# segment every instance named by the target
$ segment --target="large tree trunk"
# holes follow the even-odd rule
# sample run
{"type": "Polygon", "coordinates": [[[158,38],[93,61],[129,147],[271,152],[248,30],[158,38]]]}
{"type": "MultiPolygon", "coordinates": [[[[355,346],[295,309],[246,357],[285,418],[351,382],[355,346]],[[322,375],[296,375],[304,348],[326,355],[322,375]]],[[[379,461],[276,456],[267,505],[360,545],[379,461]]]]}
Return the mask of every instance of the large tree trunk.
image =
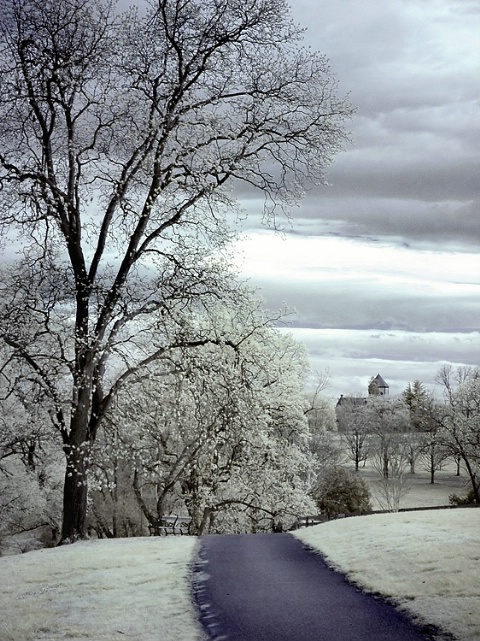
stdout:
{"type": "Polygon", "coordinates": [[[200,523],[193,534],[195,534],[199,536],[204,534],[207,524],[213,525],[214,515],[214,510],[209,507],[205,507],[203,513],[200,523]]]}
{"type": "Polygon", "coordinates": [[[169,488],[159,488],[159,496],[156,503],[156,513],[150,510],[142,495],[138,470],[135,468],[133,482],[133,489],[137,503],[142,513],[145,517],[148,523],[150,534],[158,536],[161,534],[162,521],[164,514],[164,504],[169,488]]]}
{"type": "Polygon", "coordinates": [[[87,538],[87,466],[86,464],[87,454],[85,446],[77,448],[71,448],[67,456],[63,501],[63,519],[61,539],[59,545],[63,544],[72,543],[79,539],[83,539],[87,538]]]}
{"type": "Polygon", "coordinates": [[[390,478],[389,477],[389,459],[387,454],[385,452],[383,455],[383,477],[386,479],[390,478]]]}
{"type": "Polygon", "coordinates": [[[433,448],[433,446],[431,446],[430,453],[430,484],[434,484],[435,482],[435,473],[436,469],[435,460],[435,454],[433,448]]]}
{"type": "Polygon", "coordinates": [[[467,470],[472,487],[474,499],[475,504],[480,504],[480,485],[477,480],[477,474],[475,468],[472,467],[470,459],[466,456],[462,456],[463,461],[467,470]]]}
{"type": "Polygon", "coordinates": [[[88,483],[87,475],[91,448],[93,441],[93,435],[90,430],[91,392],[92,387],[90,378],[90,384],[79,386],[78,394],[74,401],[75,406],[71,417],[70,430],[64,434],[64,450],[66,457],[66,466],[63,499],[63,520],[60,544],[72,543],[79,539],[87,539],[87,505],[88,483]]]}

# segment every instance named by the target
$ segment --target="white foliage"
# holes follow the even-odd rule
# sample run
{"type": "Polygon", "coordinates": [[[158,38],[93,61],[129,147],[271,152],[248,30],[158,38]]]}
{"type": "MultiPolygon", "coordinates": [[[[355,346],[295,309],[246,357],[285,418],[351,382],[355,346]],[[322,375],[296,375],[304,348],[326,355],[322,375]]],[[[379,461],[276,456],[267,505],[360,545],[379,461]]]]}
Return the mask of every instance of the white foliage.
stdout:
{"type": "MultiPolygon", "coordinates": [[[[311,511],[312,505],[307,495],[312,463],[308,451],[310,435],[304,412],[303,384],[307,369],[305,354],[290,338],[274,331],[251,302],[249,307],[237,300],[237,306],[226,309],[222,304],[210,308],[206,314],[183,319],[184,332],[208,332],[218,339],[193,350],[180,350],[169,355],[168,361],[154,363],[139,381],[119,396],[117,406],[96,453],[96,477],[98,483],[109,483],[113,475],[111,467],[115,458],[130,462],[139,500],[144,502],[152,517],[160,517],[164,509],[174,504],[190,513],[197,528],[205,528],[207,515],[220,530],[231,527],[226,512],[240,514],[258,513],[263,527],[270,529],[275,521],[292,523],[299,514],[311,511]]],[[[247,517],[242,518],[242,528],[249,529],[247,517]]]]}
{"type": "MultiPolygon", "coordinates": [[[[16,0],[2,4],[0,31],[0,79],[4,90],[0,96],[0,225],[17,240],[21,256],[5,265],[0,280],[0,336],[9,349],[9,362],[20,361],[48,398],[50,419],[62,437],[67,463],[63,539],[85,536],[86,482],[89,454],[99,428],[122,390],[156,360],[163,360],[164,376],[170,351],[190,342],[212,340],[191,330],[193,308],[207,308],[216,300],[230,301],[236,295],[223,264],[226,243],[232,236],[226,220],[236,206],[229,187],[241,183],[265,197],[265,216],[274,222],[278,211],[289,207],[301,194],[306,183],[325,181],[324,171],[349,137],[343,124],[354,112],[347,100],[340,97],[324,56],[301,47],[301,30],[292,24],[285,0],[252,0],[246,9],[243,0],[150,3],[145,11],[118,11],[115,4],[98,0],[16,0]],[[182,323],[187,308],[190,315],[186,327],[182,323]],[[82,451],[71,448],[87,442],[82,451]]],[[[221,326],[217,326],[216,343],[223,341],[221,326]]],[[[239,397],[237,411],[247,402],[239,397]]]]}

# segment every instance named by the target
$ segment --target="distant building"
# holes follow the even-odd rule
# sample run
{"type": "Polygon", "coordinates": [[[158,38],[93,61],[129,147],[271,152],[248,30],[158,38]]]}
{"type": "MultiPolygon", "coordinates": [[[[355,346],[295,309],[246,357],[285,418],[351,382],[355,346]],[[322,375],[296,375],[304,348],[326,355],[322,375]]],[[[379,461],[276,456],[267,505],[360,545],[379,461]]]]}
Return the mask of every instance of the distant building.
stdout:
{"type": "Polygon", "coordinates": [[[341,406],[358,407],[364,405],[366,405],[368,401],[367,397],[359,397],[345,396],[341,394],[337,402],[336,406],[337,408],[341,406]]]}
{"type": "MultiPolygon", "coordinates": [[[[387,396],[389,393],[389,386],[381,375],[377,373],[377,376],[371,378],[368,387],[368,396],[387,396]]],[[[367,397],[359,397],[345,396],[342,394],[337,402],[337,407],[347,403],[351,405],[362,405],[367,403],[368,401],[367,397]]]]}
{"type": "Polygon", "coordinates": [[[368,396],[362,397],[345,396],[342,394],[338,400],[335,407],[337,422],[337,427],[339,431],[344,431],[344,427],[341,415],[350,409],[368,404],[368,398],[374,396],[389,396],[389,386],[380,374],[376,374],[378,376],[372,377],[368,385],[368,396]]]}
{"type": "Polygon", "coordinates": [[[389,394],[389,386],[380,374],[377,374],[377,376],[371,379],[368,387],[368,391],[369,395],[376,395],[385,396],[389,394]]]}

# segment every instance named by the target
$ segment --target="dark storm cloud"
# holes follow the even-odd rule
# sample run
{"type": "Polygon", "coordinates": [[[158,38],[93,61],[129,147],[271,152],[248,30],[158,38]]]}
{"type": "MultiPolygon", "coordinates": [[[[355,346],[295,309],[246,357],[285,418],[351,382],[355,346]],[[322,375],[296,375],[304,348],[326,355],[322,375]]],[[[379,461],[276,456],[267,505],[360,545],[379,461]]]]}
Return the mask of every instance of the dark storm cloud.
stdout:
{"type": "Polygon", "coordinates": [[[459,250],[477,250],[480,246],[480,200],[466,203],[444,201],[437,203],[414,200],[387,198],[362,198],[350,197],[326,198],[319,195],[309,194],[302,205],[300,218],[295,218],[293,227],[288,233],[310,236],[323,235],[343,236],[352,238],[359,237],[369,238],[373,241],[384,236],[406,246],[415,245],[433,247],[449,247],[459,250]]]}
{"type": "Polygon", "coordinates": [[[386,147],[373,150],[358,150],[345,155],[329,172],[329,179],[339,196],[371,197],[380,198],[415,199],[433,202],[453,201],[466,202],[480,198],[480,192],[478,176],[480,157],[462,155],[449,157],[446,151],[441,154],[432,149],[427,151],[420,149],[416,152],[406,149],[402,157],[397,149],[386,147]]]}
{"type": "Polygon", "coordinates": [[[416,293],[401,291],[400,288],[380,286],[373,281],[352,283],[324,282],[305,283],[300,289],[298,283],[283,283],[264,282],[262,288],[262,279],[256,279],[256,283],[261,287],[268,306],[274,309],[282,306],[285,302],[295,309],[295,316],[291,322],[292,326],[300,327],[350,329],[375,329],[383,331],[393,329],[417,332],[472,332],[478,328],[479,292],[459,296],[454,299],[446,295],[426,293],[419,288],[416,293]]]}
{"type": "MultiPolygon", "coordinates": [[[[408,361],[412,363],[424,362],[434,364],[439,361],[438,356],[439,344],[442,344],[443,358],[455,362],[462,362],[469,351],[471,356],[468,362],[479,364],[478,353],[475,359],[475,347],[480,337],[478,332],[465,335],[434,333],[408,333],[400,331],[380,332],[369,331],[313,330],[305,330],[289,327],[289,331],[308,346],[312,355],[320,360],[330,361],[337,358],[365,361],[372,357],[372,352],[375,352],[375,360],[387,362],[397,362],[408,361]]],[[[434,374],[435,365],[430,365],[431,374],[434,374]]]]}
{"type": "Polygon", "coordinates": [[[478,66],[480,59],[480,15],[478,2],[452,0],[415,2],[411,0],[363,0],[327,0],[319,6],[310,0],[292,0],[294,20],[310,27],[306,34],[306,43],[329,55],[343,91],[349,90],[351,102],[359,107],[351,127],[355,145],[339,155],[328,173],[329,187],[319,186],[309,191],[306,198],[294,215],[294,228],[301,233],[337,233],[349,236],[364,235],[370,238],[396,237],[400,243],[423,242],[471,247],[480,246],[480,182],[478,178],[480,163],[480,136],[478,66]]]}

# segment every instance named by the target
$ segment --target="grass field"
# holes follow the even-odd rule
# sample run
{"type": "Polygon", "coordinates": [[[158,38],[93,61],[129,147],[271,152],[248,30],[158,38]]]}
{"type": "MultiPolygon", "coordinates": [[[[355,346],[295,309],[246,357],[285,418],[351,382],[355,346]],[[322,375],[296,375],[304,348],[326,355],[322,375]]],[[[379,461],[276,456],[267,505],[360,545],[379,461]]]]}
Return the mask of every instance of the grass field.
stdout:
{"type": "MultiPolygon", "coordinates": [[[[0,641],[53,641],[81,639],[85,641],[201,641],[203,634],[198,624],[190,587],[190,570],[198,541],[193,537],[161,537],[91,541],[54,549],[45,549],[0,558],[0,641]]],[[[480,641],[479,585],[480,567],[480,509],[459,509],[376,515],[339,520],[299,531],[294,534],[326,556],[330,563],[366,589],[392,598],[427,623],[440,626],[455,635],[458,641],[480,641]]],[[[420,471],[409,479],[410,489],[402,501],[401,507],[428,507],[448,504],[448,496],[453,492],[465,494],[465,477],[456,477],[451,468],[437,474],[437,484],[430,485],[427,473],[420,471]]],[[[359,472],[375,491],[376,475],[367,467],[359,472]]]]}
{"type": "Polygon", "coordinates": [[[203,638],[191,598],[189,577],[191,561],[194,555],[197,541],[193,536],[138,538],[80,542],[70,546],[34,551],[24,554],[0,558],[0,641],[52,641],[80,639],[84,641],[199,641],[203,638]]]}
{"type": "MultiPolygon", "coordinates": [[[[450,494],[466,495],[470,488],[467,477],[463,473],[460,477],[456,475],[456,467],[454,463],[449,463],[441,470],[435,473],[435,483],[431,485],[429,473],[417,465],[416,474],[408,474],[406,480],[406,491],[400,501],[400,508],[410,508],[444,506],[449,506],[449,498],[450,494]]],[[[358,475],[366,481],[371,491],[373,508],[377,510],[382,508],[378,487],[379,483],[379,474],[369,465],[359,468],[358,475]]],[[[353,470],[352,466],[346,468],[353,470]]]]}
{"type": "Polygon", "coordinates": [[[314,549],[322,553],[331,565],[344,573],[355,583],[368,591],[389,597],[424,623],[440,626],[460,641],[480,641],[480,614],[478,606],[480,598],[480,509],[460,509],[371,515],[338,520],[297,531],[294,535],[314,549]]]}

